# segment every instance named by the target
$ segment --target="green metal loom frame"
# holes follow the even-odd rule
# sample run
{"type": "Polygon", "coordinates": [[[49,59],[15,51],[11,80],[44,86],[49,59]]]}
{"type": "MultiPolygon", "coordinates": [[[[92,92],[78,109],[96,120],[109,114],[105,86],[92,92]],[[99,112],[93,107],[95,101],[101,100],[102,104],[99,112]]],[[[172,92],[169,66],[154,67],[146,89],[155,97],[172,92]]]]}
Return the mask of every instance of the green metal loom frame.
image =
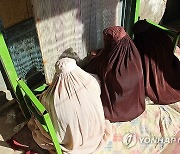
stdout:
{"type": "MultiPolygon", "coordinates": [[[[32,91],[29,88],[26,84],[22,79],[19,79],[14,66],[3,36],[1,32],[0,33],[0,59],[2,63],[6,73],[9,81],[12,87],[14,93],[17,99],[22,112],[26,119],[30,119],[31,115],[33,115],[37,118],[44,128],[50,135],[52,139],[52,141],[55,147],[57,154],[62,154],[62,152],[57,136],[50,117],[48,112],[37,98],[35,95],[36,92],[41,92],[45,89],[46,85],[45,84],[32,91]]],[[[132,1],[131,14],[131,20],[129,21],[131,26],[132,26],[137,22],[139,18],[140,0],[134,0],[132,1]]],[[[175,39],[173,39],[174,49],[176,46],[179,38],[179,34],[157,24],[156,24],[149,22],[150,23],[155,26],[165,31],[171,36],[175,39]]],[[[129,35],[132,37],[132,30],[129,35]]]]}
{"type": "MultiPolygon", "coordinates": [[[[180,37],[180,32],[176,32],[165,27],[158,24],[152,22],[148,20],[146,20],[147,22],[156,27],[160,29],[165,32],[167,32],[165,33],[173,38],[173,47],[174,47],[173,51],[174,53],[179,39],[180,37]]],[[[133,24],[137,22],[139,20],[140,16],[139,17],[140,7],[140,0],[134,0],[134,7],[132,9],[134,10],[130,13],[132,13],[131,18],[132,19],[131,24],[133,27],[133,24]]],[[[131,30],[130,35],[133,39],[133,34],[131,30]]]]}
{"type": "Polygon", "coordinates": [[[25,83],[22,79],[21,79],[17,81],[17,82],[22,91],[23,91],[25,99],[28,104],[28,107],[32,113],[38,120],[42,125],[44,128],[50,135],[52,139],[52,141],[56,150],[57,154],[62,154],[62,152],[57,136],[54,128],[50,117],[49,114],[42,104],[37,98],[34,94],[25,83]]]}
{"type": "Polygon", "coordinates": [[[167,34],[168,35],[172,37],[173,39],[173,44],[174,48],[173,51],[174,53],[179,39],[180,37],[180,32],[176,32],[165,27],[158,24],[156,24],[148,20],[147,21],[147,22],[156,27],[162,30],[163,32],[164,30],[167,34]]]}
{"type": "Polygon", "coordinates": [[[52,139],[52,141],[55,147],[57,154],[62,154],[62,152],[57,136],[50,117],[49,114],[41,103],[37,98],[33,92],[40,92],[44,90],[46,86],[45,84],[44,84],[33,91],[29,89],[29,88],[23,80],[18,78],[18,76],[15,69],[10,55],[3,36],[1,32],[0,33],[0,59],[2,63],[6,73],[9,81],[12,87],[14,93],[16,97],[23,114],[24,115],[26,119],[30,119],[31,115],[34,115],[42,125],[44,128],[50,135],[52,139]]]}

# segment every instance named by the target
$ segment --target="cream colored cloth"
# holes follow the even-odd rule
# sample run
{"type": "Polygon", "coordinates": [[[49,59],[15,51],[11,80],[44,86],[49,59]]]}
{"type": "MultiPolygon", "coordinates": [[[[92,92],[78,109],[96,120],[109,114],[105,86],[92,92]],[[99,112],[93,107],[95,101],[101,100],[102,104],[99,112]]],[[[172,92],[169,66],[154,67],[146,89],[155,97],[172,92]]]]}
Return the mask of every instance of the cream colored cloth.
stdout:
{"type": "MultiPolygon", "coordinates": [[[[49,88],[42,94],[40,100],[49,113],[52,121],[60,143],[64,153],[81,154],[90,154],[100,150],[107,144],[111,137],[112,131],[111,125],[109,121],[105,120],[103,109],[100,97],[100,87],[99,83],[95,77],[84,71],[76,65],[76,60],[68,58],[63,58],[56,63],[56,73],[54,77],[53,81],[49,88]]],[[[39,144],[43,144],[38,142],[38,140],[35,141],[39,144]]]]}
{"type": "Polygon", "coordinates": [[[28,123],[28,128],[32,131],[32,135],[35,142],[42,148],[48,150],[51,154],[55,154],[56,152],[50,136],[49,135],[44,129],[40,123],[36,118],[32,117],[31,117],[30,121],[28,123]]]}

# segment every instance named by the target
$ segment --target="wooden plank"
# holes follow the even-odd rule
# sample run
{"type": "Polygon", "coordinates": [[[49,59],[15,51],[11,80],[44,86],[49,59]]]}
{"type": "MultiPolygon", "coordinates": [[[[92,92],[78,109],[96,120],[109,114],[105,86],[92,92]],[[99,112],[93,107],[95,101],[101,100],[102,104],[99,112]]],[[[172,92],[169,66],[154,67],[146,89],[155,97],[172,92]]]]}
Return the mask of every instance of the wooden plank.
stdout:
{"type": "Polygon", "coordinates": [[[2,21],[4,28],[7,28],[12,26],[20,22],[30,18],[33,16],[32,9],[31,0],[0,0],[0,17],[2,21]]]}

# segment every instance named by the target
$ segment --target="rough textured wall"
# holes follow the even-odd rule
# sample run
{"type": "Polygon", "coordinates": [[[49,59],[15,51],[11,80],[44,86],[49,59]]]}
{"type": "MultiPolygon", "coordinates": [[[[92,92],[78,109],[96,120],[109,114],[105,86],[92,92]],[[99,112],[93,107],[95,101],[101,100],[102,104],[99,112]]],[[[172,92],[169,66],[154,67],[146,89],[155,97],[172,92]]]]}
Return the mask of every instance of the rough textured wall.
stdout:
{"type": "Polygon", "coordinates": [[[76,0],[72,1],[62,0],[32,0],[37,30],[39,37],[40,45],[42,53],[45,73],[47,83],[50,83],[54,74],[54,65],[62,53],[68,48],[72,47],[74,51],[80,59],[83,59],[91,49],[96,49],[102,47],[102,32],[105,27],[112,25],[116,25],[120,23],[120,19],[118,15],[120,6],[119,8],[118,4],[119,0],[112,0],[114,1],[106,0],[76,0]]]}
{"type": "MultiPolygon", "coordinates": [[[[7,88],[4,80],[1,71],[0,71],[0,93],[2,91],[6,93],[6,97],[8,100],[12,100],[12,96],[10,92],[7,88]]],[[[0,97],[0,102],[2,101],[0,97]]],[[[1,96],[0,96],[1,97],[1,96]]]]}
{"type": "Polygon", "coordinates": [[[143,19],[147,19],[155,23],[159,23],[163,16],[165,11],[166,7],[167,0],[140,0],[141,3],[140,8],[140,18],[143,19]]]}
{"type": "Polygon", "coordinates": [[[3,26],[6,28],[10,27],[16,24],[32,17],[33,16],[32,9],[31,0],[0,0],[0,17],[3,23],[3,26]]]}
{"type": "MultiPolygon", "coordinates": [[[[126,1],[127,5],[131,2],[130,1],[122,0],[79,0],[74,1],[60,0],[32,0],[33,7],[34,11],[34,15],[36,20],[36,25],[39,38],[42,55],[43,57],[44,69],[47,83],[51,83],[54,72],[54,65],[57,60],[65,50],[69,48],[73,48],[74,54],[77,59],[83,59],[91,49],[96,49],[102,47],[103,41],[102,32],[105,27],[112,25],[123,25],[122,19],[123,21],[131,13],[126,11],[125,16],[121,19],[122,15],[125,10],[125,6],[123,6],[126,1]]],[[[164,13],[166,6],[167,0],[141,0],[140,15],[142,19],[148,19],[158,24],[164,13]]]]}

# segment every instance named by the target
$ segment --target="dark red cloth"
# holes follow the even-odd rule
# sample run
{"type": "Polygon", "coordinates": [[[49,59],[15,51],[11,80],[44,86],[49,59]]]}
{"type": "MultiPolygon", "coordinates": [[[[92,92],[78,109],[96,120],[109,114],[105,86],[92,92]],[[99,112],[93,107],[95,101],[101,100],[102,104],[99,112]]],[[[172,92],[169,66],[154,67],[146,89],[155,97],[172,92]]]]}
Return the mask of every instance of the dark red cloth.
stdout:
{"type": "Polygon", "coordinates": [[[19,150],[23,152],[25,154],[50,154],[47,150],[43,149],[37,145],[32,136],[32,133],[27,126],[26,124],[24,127],[20,129],[18,133],[17,133],[10,139],[9,139],[6,141],[11,148],[15,150],[19,150]]]}
{"type": "Polygon", "coordinates": [[[100,79],[101,83],[101,97],[105,114],[106,119],[110,120],[112,122],[125,121],[129,121],[137,117],[144,111],[145,107],[145,99],[144,86],[143,73],[140,55],[130,37],[128,36],[123,28],[119,26],[107,27],[103,32],[104,38],[104,48],[93,58],[85,69],[87,71],[98,75],[100,79]]]}
{"type": "Polygon", "coordinates": [[[145,88],[146,94],[152,101],[158,104],[169,104],[175,102],[180,101],[180,63],[178,59],[173,53],[173,45],[172,41],[168,35],[163,31],[150,24],[144,20],[139,20],[134,26],[133,31],[135,35],[134,36],[134,41],[140,53],[142,60],[143,67],[144,73],[145,88]]]}

